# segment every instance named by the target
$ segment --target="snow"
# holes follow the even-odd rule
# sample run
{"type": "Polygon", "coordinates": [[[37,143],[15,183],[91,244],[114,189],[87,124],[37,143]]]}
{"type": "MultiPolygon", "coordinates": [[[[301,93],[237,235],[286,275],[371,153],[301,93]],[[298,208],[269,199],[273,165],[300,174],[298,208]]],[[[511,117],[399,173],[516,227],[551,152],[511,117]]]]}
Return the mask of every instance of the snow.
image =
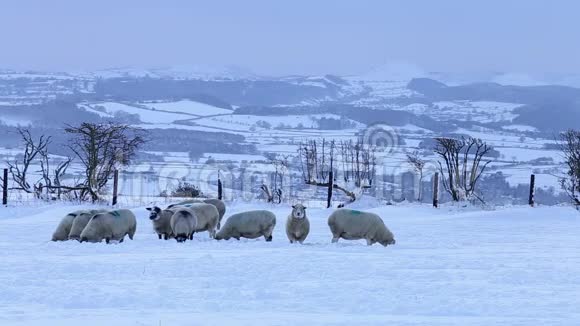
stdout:
{"type": "Polygon", "coordinates": [[[502,129],[507,130],[513,131],[530,132],[536,132],[538,131],[537,128],[531,126],[525,125],[506,125],[508,126],[503,126],[502,129]]]}
{"type": "MultiPolygon", "coordinates": [[[[293,115],[277,116],[263,116],[251,115],[231,114],[205,118],[195,120],[195,123],[201,126],[216,128],[222,128],[234,131],[249,131],[253,127],[257,129],[262,129],[277,128],[281,129],[288,128],[300,128],[317,129],[319,126],[318,120],[325,118],[328,119],[338,120],[342,119],[339,115],[331,114],[293,115]],[[269,128],[259,127],[259,123],[265,123],[269,124],[269,128]]],[[[361,128],[363,124],[350,121],[361,128]]]]}
{"type": "Polygon", "coordinates": [[[163,111],[168,111],[179,112],[189,114],[193,114],[199,116],[207,116],[225,114],[231,114],[232,110],[225,109],[206,104],[188,100],[183,100],[175,102],[158,102],[160,103],[147,102],[141,103],[149,108],[158,110],[163,111]]]}
{"type": "Polygon", "coordinates": [[[64,214],[79,207],[60,205],[0,208],[0,325],[100,325],[109,324],[152,325],[256,325],[256,321],[273,325],[387,325],[576,325],[580,323],[580,251],[580,214],[568,207],[514,207],[485,211],[472,208],[444,207],[440,209],[410,205],[379,207],[370,210],[382,215],[387,225],[395,234],[397,245],[385,248],[377,245],[368,248],[362,241],[331,243],[326,218],[332,210],[308,208],[312,232],[304,245],[289,245],[284,234],[284,219],[290,211],[289,205],[270,207],[264,204],[239,202],[228,207],[228,214],[250,209],[270,208],[277,214],[278,220],[273,242],[267,244],[263,239],[219,242],[208,239],[206,233],[195,235],[194,241],[183,244],[157,240],[143,207],[133,209],[138,217],[138,229],[135,240],[116,245],[48,242],[53,229],[64,214]]]}
{"type": "Polygon", "coordinates": [[[33,123],[30,120],[22,118],[12,117],[7,116],[4,116],[0,117],[0,125],[3,125],[17,127],[22,127],[29,126],[33,123]]]}
{"type": "Polygon", "coordinates": [[[106,112],[100,112],[101,116],[111,115],[117,112],[124,112],[138,115],[140,120],[145,123],[172,123],[181,120],[187,120],[196,117],[192,114],[176,113],[159,111],[150,109],[137,107],[132,105],[114,102],[103,102],[101,103],[94,103],[85,105],[85,108],[92,108],[92,112],[99,114],[95,107],[99,106],[104,107],[106,112]]]}

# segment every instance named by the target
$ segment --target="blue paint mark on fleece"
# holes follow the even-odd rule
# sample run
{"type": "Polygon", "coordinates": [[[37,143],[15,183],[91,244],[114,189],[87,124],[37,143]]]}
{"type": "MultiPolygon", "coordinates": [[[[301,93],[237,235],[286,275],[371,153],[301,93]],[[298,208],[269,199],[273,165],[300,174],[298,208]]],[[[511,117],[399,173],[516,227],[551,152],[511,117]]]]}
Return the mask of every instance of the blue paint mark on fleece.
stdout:
{"type": "Polygon", "coordinates": [[[111,211],[110,214],[116,217],[120,217],[120,212],[118,211],[111,211]]]}
{"type": "Polygon", "coordinates": [[[350,210],[350,213],[353,215],[361,215],[363,212],[356,210],[350,210]]]}

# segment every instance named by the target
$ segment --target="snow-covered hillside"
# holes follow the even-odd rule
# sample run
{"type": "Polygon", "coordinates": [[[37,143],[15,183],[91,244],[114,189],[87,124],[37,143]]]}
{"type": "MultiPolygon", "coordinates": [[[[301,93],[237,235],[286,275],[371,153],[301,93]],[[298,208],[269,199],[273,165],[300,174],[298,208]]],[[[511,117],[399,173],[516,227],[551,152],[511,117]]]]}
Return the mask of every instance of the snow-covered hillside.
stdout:
{"type": "Polygon", "coordinates": [[[394,232],[397,244],[386,248],[376,245],[368,248],[362,241],[331,243],[326,218],[332,210],[308,208],[312,232],[304,245],[289,245],[284,232],[284,222],[290,206],[272,207],[254,203],[238,203],[229,206],[228,214],[250,209],[262,208],[273,209],[278,220],[272,243],[262,240],[224,241],[218,242],[207,238],[207,233],[196,234],[194,241],[181,244],[156,239],[144,207],[137,207],[138,229],[135,240],[116,245],[48,242],[52,232],[61,216],[78,207],[62,206],[12,207],[0,209],[0,325],[97,325],[114,324],[137,325],[298,325],[572,325],[580,324],[580,237],[580,214],[569,207],[517,207],[488,211],[445,207],[437,210],[427,206],[392,206],[370,208],[381,215],[388,227],[394,232]]]}

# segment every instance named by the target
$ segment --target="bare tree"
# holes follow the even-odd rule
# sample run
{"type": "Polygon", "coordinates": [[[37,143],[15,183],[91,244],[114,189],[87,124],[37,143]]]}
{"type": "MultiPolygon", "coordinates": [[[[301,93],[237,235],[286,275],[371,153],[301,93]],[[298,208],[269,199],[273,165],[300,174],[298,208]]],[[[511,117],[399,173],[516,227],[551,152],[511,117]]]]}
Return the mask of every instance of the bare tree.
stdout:
{"type": "Polygon", "coordinates": [[[7,162],[10,174],[15,183],[18,185],[18,189],[22,190],[28,193],[33,193],[37,188],[33,183],[32,187],[28,179],[28,174],[30,166],[40,153],[47,150],[48,145],[51,143],[51,137],[40,136],[36,141],[27,129],[18,129],[18,131],[24,144],[24,152],[20,161],[16,160],[12,162],[7,162]]]}
{"type": "Polygon", "coordinates": [[[575,206],[580,206],[580,131],[576,130],[568,130],[560,134],[561,145],[561,149],[564,154],[565,162],[567,166],[567,172],[566,170],[567,177],[561,178],[561,184],[562,188],[567,194],[575,206]]]}
{"type": "MultiPolygon", "coordinates": [[[[300,160],[300,166],[305,184],[336,189],[342,192],[349,198],[349,202],[354,202],[356,199],[356,193],[347,189],[350,184],[359,189],[370,188],[376,173],[376,161],[375,150],[372,146],[364,144],[363,140],[353,141],[340,141],[321,139],[319,140],[310,140],[300,143],[298,150],[298,156],[300,160]],[[342,185],[337,182],[338,178],[335,171],[337,166],[342,169],[342,185]]],[[[329,191],[328,196],[332,196],[332,191],[329,191]]]]}
{"type": "Polygon", "coordinates": [[[108,123],[104,124],[90,123],[83,123],[78,127],[69,126],[64,130],[72,137],[68,146],[85,168],[85,179],[82,185],[86,188],[81,192],[81,200],[89,196],[92,201],[97,201],[105,188],[115,169],[121,166],[126,166],[135,155],[137,150],[145,141],[141,130],[122,124],[108,123]]]}
{"type": "Polygon", "coordinates": [[[48,150],[46,148],[39,153],[40,157],[40,163],[42,178],[44,182],[44,187],[47,191],[47,195],[52,194],[56,194],[56,198],[61,199],[61,195],[63,190],[63,187],[66,188],[61,182],[62,178],[66,172],[72,161],[72,158],[68,158],[63,161],[59,162],[53,170],[51,170],[48,150]]]}
{"type": "Polygon", "coordinates": [[[422,159],[418,151],[415,151],[407,155],[407,162],[412,166],[415,171],[419,176],[419,187],[418,192],[417,201],[421,202],[422,198],[422,190],[423,172],[426,162],[424,159],[422,159]]]}
{"type": "Polygon", "coordinates": [[[436,139],[436,145],[434,151],[443,161],[445,168],[440,159],[438,162],[440,171],[443,177],[442,179],[444,188],[452,197],[454,201],[458,201],[471,198],[473,196],[481,200],[475,191],[477,182],[491,160],[483,158],[493,149],[483,141],[477,138],[467,138],[463,137],[460,139],[441,137],[436,139]]]}

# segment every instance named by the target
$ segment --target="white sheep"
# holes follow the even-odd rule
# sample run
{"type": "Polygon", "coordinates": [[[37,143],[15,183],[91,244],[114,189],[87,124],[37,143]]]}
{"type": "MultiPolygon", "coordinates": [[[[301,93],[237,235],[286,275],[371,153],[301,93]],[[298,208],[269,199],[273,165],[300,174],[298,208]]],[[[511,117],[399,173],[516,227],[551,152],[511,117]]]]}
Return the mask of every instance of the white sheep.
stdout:
{"type": "Polygon", "coordinates": [[[219,213],[217,209],[214,205],[210,204],[202,203],[194,203],[186,206],[195,213],[197,220],[196,232],[208,231],[210,238],[215,238],[217,225],[219,222],[219,213]]]}
{"type": "Polygon", "coordinates": [[[86,211],[87,210],[77,210],[66,215],[60,222],[57,227],[52,236],[52,241],[64,241],[69,240],[69,234],[74,220],[77,216],[86,211]]]}
{"type": "Polygon", "coordinates": [[[310,223],[306,215],[306,208],[301,204],[297,204],[291,207],[293,208],[291,215],[288,216],[286,223],[286,233],[290,243],[299,242],[301,245],[308,235],[310,230],[310,223]]]}
{"type": "Polygon", "coordinates": [[[108,211],[104,209],[94,209],[92,210],[88,210],[83,212],[75,217],[72,223],[70,231],[68,235],[69,240],[79,240],[81,234],[83,230],[86,226],[91,218],[96,214],[106,212],[108,211]]]}
{"type": "Polygon", "coordinates": [[[347,209],[338,209],[331,214],[328,219],[328,224],[333,235],[332,242],[335,243],[341,238],[348,240],[355,240],[364,239],[367,241],[367,245],[371,245],[377,242],[385,246],[395,244],[395,240],[393,235],[390,230],[386,227],[382,219],[377,215],[373,213],[347,209]]]}
{"type": "Polygon", "coordinates": [[[225,223],[225,224],[217,234],[215,238],[218,240],[229,240],[230,238],[234,238],[238,240],[242,237],[252,239],[264,236],[266,241],[272,241],[272,235],[276,222],[276,217],[272,212],[265,210],[255,210],[235,214],[229,217],[225,223]]]}
{"type": "Polygon", "coordinates": [[[80,235],[80,242],[101,242],[104,238],[107,244],[112,240],[113,241],[123,242],[125,235],[128,235],[132,241],[136,230],[136,218],[132,211],[125,209],[120,209],[108,212],[96,214],[90,220],[80,235]]]}
{"type": "Polygon", "coordinates": [[[218,211],[219,215],[219,220],[217,226],[218,231],[221,227],[221,222],[226,212],[226,208],[225,203],[221,200],[213,198],[204,199],[198,198],[197,199],[193,199],[187,200],[174,204],[169,205],[167,208],[169,209],[178,206],[182,206],[187,207],[194,203],[204,203],[214,205],[218,211]]]}
{"type": "Polygon", "coordinates": [[[219,221],[218,219],[217,229],[219,230],[221,227],[221,222],[226,212],[226,208],[225,203],[221,200],[213,198],[209,198],[211,199],[204,199],[203,202],[209,204],[214,205],[218,211],[219,215],[219,221]]]}
{"type": "Polygon", "coordinates": [[[171,218],[175,210],[169,209],[164,210],[156,206],[153,207],[149,207],[145,209],[151,212],[149,217],[152,222],[154,231],[157,233],[159,239],[164,239],[166,240],[173,237],[172,229],[170,224],[171,218]]]}
{"type": "Polygon", "coordinates": [[[194,211],[188,208],[181,207],[176,209],[171,218],[170,221],[171,228],[177,242],[183,242],[188,239],[192,240],[197,226],[197,218],[194,211]]]}
{"type": "Polygon", "coordinates": [[[168,209],[172,208],[176,206],[182,206],[191,204],[196,203],[203,202],[199,199],[195,198],[196,199],[190,199],[184,200],[180,202],[168,205],[167,208],[168,209]]]}

